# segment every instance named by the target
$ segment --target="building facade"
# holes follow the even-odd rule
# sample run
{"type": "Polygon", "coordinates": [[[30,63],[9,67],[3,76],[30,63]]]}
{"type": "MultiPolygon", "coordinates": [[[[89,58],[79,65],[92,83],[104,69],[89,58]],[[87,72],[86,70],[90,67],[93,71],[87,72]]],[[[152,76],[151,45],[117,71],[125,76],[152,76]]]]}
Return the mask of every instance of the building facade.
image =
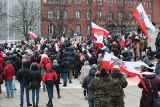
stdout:
{"type": "Polygon", "coordinates": [[[42,0],[41,9],[41,22],[41,29],[42,36],[50,36],[55,35],[53,34],[59,35],[63,33],[69,34],[73,34],[76,33],[82,35],[90,34],[90,23],[93,22],[106,29],[110,31],[114,29],[121,28],[124,26],[128,28],[135,27],[135,28],[138,26],[132,14],[139,3],[143,3],[142,4],[148,16],[151,21],[156,23],[156,27],[160,27],[160,14],[157,12],[160,12],[160,1],[158,0],[42,0]]]}

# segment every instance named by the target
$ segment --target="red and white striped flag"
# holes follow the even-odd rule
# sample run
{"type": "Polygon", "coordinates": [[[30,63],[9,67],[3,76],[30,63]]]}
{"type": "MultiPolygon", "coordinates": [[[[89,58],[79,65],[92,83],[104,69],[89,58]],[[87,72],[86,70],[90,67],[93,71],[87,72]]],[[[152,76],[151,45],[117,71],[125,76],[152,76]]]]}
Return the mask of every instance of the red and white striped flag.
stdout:
{"type": "Polygon", "coordinates": [[[105,36],[108,37],[109,32],[101,27],[92,22],[91,25],[92,23],[92,34],[94,34],[94,36],[95,36],[97,40],[96,41],[95,46],[101,49],[104,47],[103,40],[104,35],[105,36]]]}
{"type": "MultiPolygon", "coordinates": [[[[131,63],[126,61],[121,61],[120,59],[113,55],[106,52],[103,59],[101,66],[101,69],[113,70],[117,70],[121,72],[123,72],[132,77],[138,76],[141,81],[142,84],[145,88],[147,91],[146,86],[143,79],[142,78],[140,71],[137,70],[133,67],[138,65],[135,65],[136,61],[135,63],[131,63]],[[133,64],[134,66],[131,65],[133,64]]],[[[139,62],[139,66],[141,66],[140,64],[139,62]]],[[[141,64],[143,64],[142,62],[141,64]]]]}
{"type": "Polygon", "coordinates": [[[137,6],[137,7],[133,14],[133,15],[136,19],[142,29],[142,30],[147,38],[148,38],[149,41],[151,41],[151,39],[147,32],[146,26],[147,27],[153,30],[154,33],[155,29],[155,25],[154,27],[153,25],[149,19],[145,11],[144,10],[144,9],[141,3],[137,6]]]}
{"type": "Polygon", "coordinates": [[[63,44],[65,40],[66,39],[62,36],[60,40],[60,43],[63,44]]]}
{"type": "Polygon", "coordinates": [[[56,42],[54,46],[56,51],[59,52],[59,47],[57,43],[56,42]]]}
{"type": "Polygon", "coordinates": [[[33,33],[30,31],[29,34],[30,37],[36,40],[37,40],[37,36],[33,33]]]}

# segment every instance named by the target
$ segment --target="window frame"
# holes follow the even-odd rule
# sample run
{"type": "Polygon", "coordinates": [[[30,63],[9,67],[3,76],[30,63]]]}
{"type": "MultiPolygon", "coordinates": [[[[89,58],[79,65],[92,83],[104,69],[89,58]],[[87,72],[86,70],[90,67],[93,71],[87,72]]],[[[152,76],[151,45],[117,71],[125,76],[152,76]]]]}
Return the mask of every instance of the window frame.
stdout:
{"type": "Polygon", "coordinates": [[[48,10],[47,14],[47,18],[52,19],[53,17],[54,12],[52,10],[48,10]]]}
{"type": "Polygon", "coordinates": [[[80,19],[81,17],[81,12],[78,10],[76,10],[75,13],[75,17],[76,19],[80,19]]]}

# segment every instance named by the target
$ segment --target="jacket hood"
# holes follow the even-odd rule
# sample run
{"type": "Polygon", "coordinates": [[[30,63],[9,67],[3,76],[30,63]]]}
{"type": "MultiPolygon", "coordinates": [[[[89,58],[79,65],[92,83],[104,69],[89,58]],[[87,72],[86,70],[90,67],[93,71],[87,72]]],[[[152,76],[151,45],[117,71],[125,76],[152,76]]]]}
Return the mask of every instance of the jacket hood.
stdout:
{"type": "Polygon", "coordinates": [[[14,68],[13,67],[12,64],[7,64],[7,68],[10,69],[14,68]]]}
{"type": "Polygon", "coordinates": [[[46,67],[46,70],[52,70],[52,67],[50,63],[47,63],[45,67],[46,67]]]}
{"type": "Polygon", "coordinates": [[[91,76],[95,76],[95,74],[97,70],[97,65],[95,64],[93,64],[90,69],[89,74],[91,76]]]}

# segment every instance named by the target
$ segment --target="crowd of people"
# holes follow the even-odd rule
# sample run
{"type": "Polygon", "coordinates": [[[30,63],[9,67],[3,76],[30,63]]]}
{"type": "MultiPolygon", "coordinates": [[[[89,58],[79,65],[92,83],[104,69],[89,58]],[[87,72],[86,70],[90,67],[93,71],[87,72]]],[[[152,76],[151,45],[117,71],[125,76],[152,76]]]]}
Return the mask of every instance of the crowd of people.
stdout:
{"type": "MultiPolygon", "coordinates": [[[[26,93],[26,101],[28,106],[38,107],[39,102],[39,98],[40,88],[42,86],[43,91],[47,91],[48,95],[48,102],[45,106],[53,106],[53,87],[56,86],[57,94],[58,98],[61,98],[59,84],[61,84],[60,78],[64,79],[63,80],[63,86],[66,87],[68,83],[72,83],[72,78],[78,79],[80,76],[80,84],[81,82],[84,89],[84,96],[88,101],[89,107],[124,107],[124,93],[123,88],[127,87],[127,82],[123,75],[120,71],[112,71],[104,69],[101,69],[101,63],[103,59],[105,52],[109,52],[124,61],[138,61],[140,60],[144,62],[149,66],[153,66],[153,60],[156,59],[158,60],[156,67],[155,71],[146,68],[141,72],[153,72],[149,75],[143,75],[146,84],[148,84],[148,78],[153,86],[153,89],[155,93],[160,90],[160,83],[158,77],[156,77],[160,75],[160,62],[158,59],[160,58],[160,47],[159,43],[160,39],[160,31],[158,34],[155,43],[156,47],[156,51],[152,51],[152,47],[148,47],[148,41],[146,37],[141,35],[141,33],[136,34],[135,32],[131,32],[133,33],[117,34],[108,36],[104,41],[105,49],[102,49],[94,45],[95,39],[92,34],[86,39],[79,43],[77,43],[76,39],[72,37],[65,38],[65,41],[61,42],[60,39],[46,39],[44,42],[36,41],[33,43],[26,43],[23,41],[10,44],[6,43],[0,45],[0,94],[2,93],[1,84],[3,84],[3,80],[6,87],[6,98],[14,98],[14,90],[16,90],[15,81],[18,80],[20,84],[20,106],[23,106],[24,89],[26,93]],[[120,40],[123,36],[125,39],[125,46],[120,44],[120,40]],[[32,105],[29,98],[30,94],[29,95],[30,88],[32,92],[32,105]]],[[[142,99],[141,97],[140,107],[152,107],[152,98],[151,93],[145,90],[141,83],[139,83],[138,87],[143,88],[142,99]],[[147,94],[150,100],[145,99],[147,94]]],[[[148,90],[150,85],[147,85],[148,90]]]]}

